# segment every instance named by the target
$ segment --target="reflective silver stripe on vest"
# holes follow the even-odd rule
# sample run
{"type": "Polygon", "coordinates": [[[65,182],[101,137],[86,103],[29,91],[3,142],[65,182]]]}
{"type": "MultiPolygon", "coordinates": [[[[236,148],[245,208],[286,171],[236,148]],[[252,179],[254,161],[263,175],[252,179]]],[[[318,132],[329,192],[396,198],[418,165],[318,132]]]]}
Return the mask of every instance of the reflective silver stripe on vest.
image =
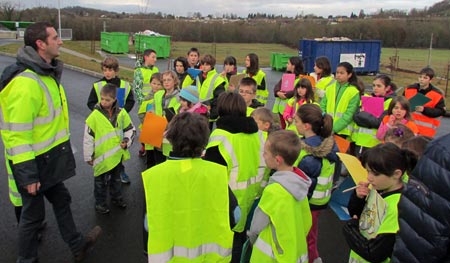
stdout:
{"type": "Polygon", "coordinates": [[[106,134],[97,140],[95,142],[95,147],[97,147],[106,141],[116,136],[121,136],[117,133],[119,132],[115,130],[115,131],[110,132],[106,134]]]}
{"type": "Polygon", "coordinates": [[[319,176],[317,179],[317,184],[326,186],[327,185],[333,180],[333,175],[332,175],[328,177],[323,177],[319,176]]]}
{"type": "Polygon", "coordinates": [[[124,88],[125,90],[125,97],[126,99],[129,93],[130,87],[130,86],[128,82],[125,82],[125,86],[124,87],[120,87],[120,88],[124,88]]]}
{"type": "MultiPolygon", "coordinates": [[[[21,196],[17,191],[13,191],[11,187],[9,187],[9,195],[13,197],[14,198],[21,198],[21,196]]],[[[13,181],[15,184],[15,178],[14,180],[13,174],[9,174],[8,172],[8,179],[9,181],[13,181]]]]}
{"type": "Polygon", "coordinates": [[[285,107],[287,104],[284,100],[280,99],[279,106],[285,107]]]}
{"type": "Polygon", "coordinates": [[[148,93],[152,90],[150,85],[148,82],[147,84],[143,84],[142,86],[142,90],[144,93],[148,93]]]}
{"type": "Polygon", "coordinates": [[[325,87],[325,91],[326,89],[327,88],[333,84],[334,84],[336,80],[334,79],[332,79],[325,87]]]}
{"type": "MultiPolygon", "coordinates": [[[[219,77],[219,74],[215,74],[217,75],[214,75],[212,79],[208,88],[208,91],[205,99],[203,99],[205,100],[200,102],[202,102],[207,101],[212,99],[211,96],[213,92],[216,79],[219,77]]],[[[198,83],[200,83],[199,81],[198,83]]]]}
{"type": "Polygon", "coordinates": [[[274,259],[275,259],[275,256],[272,249],[271,245],[266,242],[262,239],[258,237],[254,245],[257,248],[263,253],[268,256],[274,259]]]}
{"type": "Polygon", "coordinates": [[[9,123],[5,122],[3,128],[4,129],[11,131],[19,132],[24,131],[28,131],[32,130],[35,125],[41,125],[51,123],[55,118],[60,116],[62,112],[62,107],[57,108],[59,109],[54,110],[53,105],[53,104],[49,107],[50,113],[50,115],[46,117],[38,117],[34,119],[33,123],[9,123]]]}
{"type": "Polygon", "coordinates": [[[100,94],[101,90],[103,87],[103,81],[99,81],[98,83],[97,81],[98,88],[96,92],[97,92],[97,95],[99,101],[100,99],[100,94]]]}
{"type": "MultiPolygon", "coordinates": [[[[234,150],[231,144],[225,136],[218,135],[210,138],[210,141],[220,141],[231,158],[232,160],[232,166],[230,172],[229,187],[233,190],[243,190],[248,188],[249,186],[262,181],[264,173],[265,163],[263,158],[261,161],[262,153],[260,153],[260,166],[258,169],[258,174],[246,180],[247,181],[237,182],[239,171],[239,166],[235,153],[234,155],[234,150]]],[[[263,141],[263,136],[260,131],[260,135],[263,141]]]]}
{"type": "Polygon", "coordinates": [[[429,127],[427,128],[437,129],[438,127],[430,123],[421,121],[416,119],[414,119],[415,124],[418,126],[429,127]]]}
{"type": "Polygon", "coordinates": [[[8,173],[8,179],[11,180],[15,180],[13,176],[13,174],[8,173]]]}
{"type": "Polygon", "coordinates": [[[343,113],[337,112],[335,113],[335,117],[341,118],[343,115],[343,113]]]}
{"type": "MultiPolygon", "coordinates": [[[[268,256],[274,259],[276,259],[272,249],[271,245],[266,242],[262,239],[258,237],[254,245],[257,248],[263,253],[268,256]]],[[[296,262],[299,263],[305,263],[309,261],[308,255],[307,253],[302,255],[298,258],[296,262]]]]}
{"type": "Polygon", "coordinates": [[[309,262],[309,258],[307,254],[303,254],[297,261],[297,263],[302,263],[309,262]]]}
{"type": "Polygon", "coordinates": [[[11,149],[6,149],[8,155],[11,156],[15,156],[24,153],[32,151],[37,152],[44,149],[48,147],[58,140],[64,138],[64,137],[69,135],[66,129],[62,129],[64,130],[59,131],[55,136],[46,140],[42,142],[36,143],[31,145],[27,144],[28,145],[22,145],[10,148],[11,149]]]}
{"type": "Polygon", "coordinates": [[[262,179],[260,186],[263,188],[267,186],[268,182],[269,181],[263,180],[262,179]]]}
{"type": "Polygon", "coordinates": [[[351,263],[365,263],[365,261],[356,259],[351,257],[350,257],[348,262],[351,263]]]}
{"type": "Polygon", "coordinates": [[[102,155],[94,159],[93,166],[95,166],[102,162],[106,159],[112,156],[123,148],[119,147],[121,146],[119,145],[114,148],[106,152],[102,155]]]}
{"type": "MultiPolygon", "coordinates": [[[[124,88],[125,90],[125,100],[128,96],[128,94],[130,87],[130,86],[128,82],[124,82],[125,84],[125,86],[123,87],[117,87],[120,88],[124,88]]],[[[99,100],[100,100],[100,94],[101,90],[103,87],[103,81],[99,81],[98,83],[97,81],[98,87],[97,95],[99,100]]],[[[122,84],[122,81],[121,82],[122,84]]]]}
{"type": "Polygon", "coordinates": [[[256,99],[261,100],[266,100],[269,98],[266,96],[260,95],[256,95],[256,99]]]}
{"type": "MultiPolygon", "coordinates": [[[[263,177],[264,177],[266,165],[265,160],[263,155],[264,153],[263,149],[262,148],[260,151],[260,161],[258,169],[258,174],[260,174],[261,175],[259,181],[262,182],[263,177]]],[[[258,134],[260,143],[260,147],[262,147],[263,148],[265,143],[264,135],[262,131],[258,130],[258,134]]],[[[266,186],[268,182],[266,180],[265,185],[260,185],[262,186],[266,186]]]]}
{"type": "Polygon", "coordinates": [[[374,133],[374,130],[373,130],[369,128],[359,127],[359,128],[358,132],[361,133],[369,135],[372,135],[375,139],[376,137],[374,133]]]}
{"type": "Polygon", "coordinates": [[[21,195],[19,193],[12,190],[10,186],[9,189],[9,195],[13,197],[13,198],[17,198],[17,199],[21,198],[21,195]]]}
{"type": "Polygon", "coordinates": [[[324,192],[320,191],[314,191],[312,197],[312,198],[317,199],[321,199],[329,196],[330,194],[331,196],[331,189],[329,189],[324,192]]]}
{"type": "MultiPolygon", "coordinates": [[[[319,176],[317,179],[317,183],[315,190],[314,190],[312,195],[312,199],[323,199],[328,197],[331,196],[331,189],[326,190],[322,190],[324,189],[331,188],[331,186],[330,186],[333,180],[333,176],[332,174],[329,176],[319,176]],[[322,188],[322,189],[318,189],[318,188],[322,188]],[[320,186],[320,187],[316,187],[318,186],[320,186]]],[[[335,164],[331,165],[334,166],[334,165],[335,164]]]]}
{"type": "Polygon", "coordinates": [[[417,124],[415,125],[427,127],[430,128],[436,129],[437,127],[429,123],[416,120],[413,121],[417,124]]]}
{"type": "Polygon", "coordinates": [[[191,260],[208,253],[214,253],[219,255],[223,257],[227,257],[231,255],[231,249],[224,248],[218,244],[214,243],[204,244],[194,248],[190,248],[178,246],[174,246],[169,250],[165,252],[157,254],[148,254],[148,258],[149,262],[166,262],[170,261],[174,257],[183,257],[191,260]]]}

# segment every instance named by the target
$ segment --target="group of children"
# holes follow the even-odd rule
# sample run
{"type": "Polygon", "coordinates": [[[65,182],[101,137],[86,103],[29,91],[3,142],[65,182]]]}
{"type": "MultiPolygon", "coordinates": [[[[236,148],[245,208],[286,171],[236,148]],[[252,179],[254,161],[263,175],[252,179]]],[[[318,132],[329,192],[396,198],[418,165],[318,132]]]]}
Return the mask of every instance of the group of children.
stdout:
{"type": "MultiPolygon", "coordinates": [[[[338,136],[352,143],[349,152],[359,157],[369,174],[366,182],[358,182],[349,205],[349,213],[354,218],[345,225],[344,234],[352,251],[349,258],[355,262],[387,262],[391,254],[398,226],[396,205],[400,197],[403,182],[421,154],[412,155],[411,151],[421,152],[426,144],[420,149],[402,150],[417,144],[408,142],[419,137],[428,142],[439,125],[438,117],[445,114],[445,104],[441,92],[430,83],[434,76],[433,70],[427,67],[420,72],[419,83],[406,88],[403,96],[395,96],[396,87],[386,75],[375,76],[372,94],[366,94],[349,62],[338,63],[333,77],[329,60],[325,57],[316,58],[313,74],[307,75],[299,58],[291,57],[287,65],[287,71],[296,75],[293,92],[280,91],[281,80],[274,88],[275,102],[272,111],[264,107],[268,98],[265,75],[259,67],[258,55],[251,53],[246,56],[244,75],[236,88],[230,82],[231,76],[237,74],[236,59],[231,56],[224,59],[224,72],[218,73],[215,68],[216,60],[211,54],[201,57],[197,48],[191,48],[186,58],[180,57],[174,60],[174,71],[166,71],[161,74],[156,66],[156,51],[145,50],[142,64],[135,71],[135,80],[132,86],[117,77],[118,65],[116,58],[108,57],[102,64],[104,78],[94,84],[87,105],[93,111],[87,119],[84,140],[84,159],[94,167],[96,212],[109,213],[106,201],[106,187],[111,187],[111,203],[122,208],[127,206],[120,193],[121,180],[129,183],[121,163],[130,157],[127,149],[135,137],[135,129],[128,114],[134,104],[135,94],[139,105],[138,115],[142,123],[147,112],[165,117],[169,124],[161,147],[143,144],[140,154],[146,156],[148,170],[143,175],[146,198],[154,198],[147,192],[156,187],[146,185],[147,178],[165,161],[200,157],[205,146],[204,159],[227,167],[226,172],[231,199],[236,198],[240,213],[230,207],[230,225],[228,232],[234,231],[234,238],[227,237],[223,253],[206,249],[203,256],[212,253],[217,261],[241,262],[243,244],[247,238],[254,246],[248,257],[250,262],[322,262],[317,249],[319,215],[329,202],[333,185],[343,169],[337,154],[338,149],[333,136],[338,136]],[[368,240],[360,234],[361,214],[371,188],[375,189],[387,203],[386,214],[376,232],[376,238],[368,240]],[[200,115],[209,125],[211,135],[208,145],[195,140],[195,129],[185,127],[184,143],[174,136],[170,137],[171,129],[178,131],[184,128],[171,123],[175,118],[177,125],[186,124],[181,118],[190,119],[192,114],[200,115]],[[375,117],[360,101],[363,96],[384,98],[384,114],[375,117]],[[427,103],[410,110],[410,101],[419,92],[430,99],[427,103]],[[193,77],[187,70],[192,67],[202,70],[199,75],[193,77]]],[[[149,260],[162,251],[150,246],[158,243],[158,239],[148,238],[149,260]]],[[[146,217],[147,230],[160,231],[151,214],[146,217]]],[[[162,235],[160,240],[168,250],[167,236],[162,235]]],[[[168,259],[185,256],[172,251],[168,259]]],[[[215,235],[208,234],[198,242],[206,242],[215,235]]],[[[164,199],[168,207],[173,207],[173,200],[164,199]]],[[[189,246],[189,241],[184,240],[183,246],[189,246]]],[[[183,210],[186,215],[195,211],[183,210]]],[[[224,240],[214,240],[223,245],[224,240]]],[[[208,166],[198,162],[199,167],[208,166]]]]}

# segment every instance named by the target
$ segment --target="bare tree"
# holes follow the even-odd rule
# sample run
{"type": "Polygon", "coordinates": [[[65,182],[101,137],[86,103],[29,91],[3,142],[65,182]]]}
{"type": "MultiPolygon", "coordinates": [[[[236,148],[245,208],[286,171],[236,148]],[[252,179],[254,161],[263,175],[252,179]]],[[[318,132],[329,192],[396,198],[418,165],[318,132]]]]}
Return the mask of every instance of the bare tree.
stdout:
{"type": "Polygon", "coordinates": [[[18,9],[18,5],[8,1],[3,1],[1,2],[0,3],[0,12],[2,16],[3,20],[9,21],[13,21],[15,16],[16,10],[17,7],[18,9]]]}

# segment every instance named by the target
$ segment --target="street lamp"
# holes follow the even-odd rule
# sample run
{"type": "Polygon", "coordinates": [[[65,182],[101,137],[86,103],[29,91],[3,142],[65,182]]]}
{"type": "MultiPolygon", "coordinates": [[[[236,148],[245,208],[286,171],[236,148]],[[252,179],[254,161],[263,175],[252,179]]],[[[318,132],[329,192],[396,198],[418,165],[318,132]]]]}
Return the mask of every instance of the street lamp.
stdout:
{"type": "Polygon", "coordinates": [[[60,38],[62,37],[61,34],[61,21],[60,6],[60,0],[58,0],[58,34],[60,38]]]}

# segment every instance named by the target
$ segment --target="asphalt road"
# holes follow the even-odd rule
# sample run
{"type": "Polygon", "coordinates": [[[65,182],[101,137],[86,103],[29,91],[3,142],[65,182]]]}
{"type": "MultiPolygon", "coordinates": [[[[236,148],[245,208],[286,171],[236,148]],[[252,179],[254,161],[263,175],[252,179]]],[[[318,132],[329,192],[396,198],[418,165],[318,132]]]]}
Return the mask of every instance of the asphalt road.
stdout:
{"type": "MultiPolygon", "coordinates": [[[[74,148],[77,165],[77,175],[65,182],[72,195],[72,209],[75,221],[80,231],[86,234],[94,225],[100,225],[103,229],[103,234],[85,262],[147,262],[142,252],[142,221],[144,194],[140,174],[145,167],[144,161],[137,156],[140,143],[134,143],[130,150],[133,157],[125,164],[126,170],[131,179],[131,185],[123,187],[123,193],[128,206],[124,211],[112,206],[110,215],[99,215],[94,212],[93,177],[92,168],[84,163],[82,155],[82,144],[84,121],[90,112],[85,103],[93,83],[96,79],[88,75],[65,69],[62,80],[69,101],[71,133],[71,141],[74,148]]],[[[0,168],[0,262],[15,262],[17,250],[17,230],[13,207],[9,201],[6,172],[4,162],[1,161],[0,168]]],[[[331,210],[326,210],[320,218],[319,235],[319,251],[324,262],[347,262],[349,250],[341,233],[342,224],[331,210]]],[[[71,262],[72,258],[70,251],[60,236],[51,207],[47,202],[46,217],[48,223],[39,250],[40,262],[52,263],[71,262]]],[[[281,73],[265,69],[267,75],[268,87],[273,87],[274,83],[281,77],[281,73]]],[[[0,56],[0,72],[8,65],[14,62],[14,58],[0,56]]],[[[445,118],[437,136],[449,131],[450,121],[445,118]]],[[[159,60],[158,64],[162,72],[167,67],[167,60],[159,60]]],[[[132,119],[136,125],[138,121],[135,107],[132,112],[132,119]]],[[[121,64],[134,63],[126,58],[121,58],[121,64]]],[[[3,151],[3,143],[0,147],[0,161],[4,160],[3,151]]]]}

